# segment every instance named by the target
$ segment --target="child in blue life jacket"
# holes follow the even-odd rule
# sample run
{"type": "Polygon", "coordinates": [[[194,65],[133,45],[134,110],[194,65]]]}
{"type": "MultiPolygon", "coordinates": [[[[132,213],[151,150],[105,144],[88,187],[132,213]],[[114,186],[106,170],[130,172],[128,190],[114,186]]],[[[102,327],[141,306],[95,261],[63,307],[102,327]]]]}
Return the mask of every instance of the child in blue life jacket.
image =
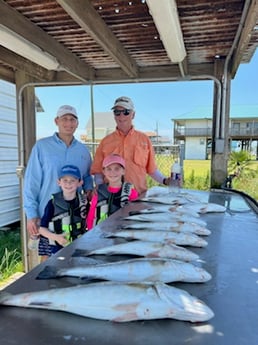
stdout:
{"type": "Polygon", "coordinates": [[[61,170],[57,182],[61,189],[61,191],[52,195],[52,197],[48,202],[45,208],[44,214],[40,223],[39,233],[43,241],[40,241],[39,248],[39,256],[41,256],[41,262],[45,261],[50,256],[78,237],[85,232],[86,210],[86,199],[79,191],[80,186],[81,188],[83,182],[81,178],[80,170],[76,166],[70,165],[64,165],[61,170]],[[47,242],[43,239],[49,239],[49,247],[47,246],[47,242]],[[50,248],[47,251],[46,248],[50,248]]]}
{"type": "Polygon", "coordinates": [[[131,183],[124,181],[125,166],[125,162],[123,158],[116,154],[111,154],[106,157],[103,161],[102,165],[103,169],[103,173],[107,182],[99,185],[96,193],[94,193],[92,198],[91,203],[87,217],[87,229],[89,230],[93,228],[96,224],[105,219],[119,209],[125,206],[130,201],[134,200],[138,198],[138,193],[131,183]]]}

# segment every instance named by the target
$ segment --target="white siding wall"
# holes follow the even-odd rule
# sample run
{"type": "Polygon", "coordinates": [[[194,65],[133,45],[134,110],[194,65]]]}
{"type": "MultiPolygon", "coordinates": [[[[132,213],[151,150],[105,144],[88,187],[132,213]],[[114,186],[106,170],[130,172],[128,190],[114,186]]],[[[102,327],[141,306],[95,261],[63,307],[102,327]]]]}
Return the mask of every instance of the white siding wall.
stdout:
{"type": "Polygon", "coordinates": [[[20,219],[19,186],[19,181],[16,175],[16,168],[18,164],[18,154],[17,131],[16,106],[16,96],[15,85],[4,81],[0,80],[0,226],[8,225],[17,221],[20,219]]]}
{"type": "Polygon", "coordinates": [[[185,159],[187,159],[192,160],[190,159],[202,160],[206,159],[206,138],[187,137],[185,143],[185,159]]]}
{"type": "Polygon", "coordinates": [[[186,120],[186,128],[212,128],[212,121],[209,119],[200,119],[196,120],[186,120]]]}

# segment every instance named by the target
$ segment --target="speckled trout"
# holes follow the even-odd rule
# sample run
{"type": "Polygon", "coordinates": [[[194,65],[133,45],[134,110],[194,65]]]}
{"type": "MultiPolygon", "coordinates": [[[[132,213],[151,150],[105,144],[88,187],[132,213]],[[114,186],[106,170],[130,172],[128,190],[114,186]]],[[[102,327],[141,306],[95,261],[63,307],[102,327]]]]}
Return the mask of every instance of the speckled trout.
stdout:
{"type": "Polygon", "coordinates": [[[182,261],[170,259],[156,258],[139,258],[135,259],[132,259],[106,263],[81,265],[74,267],[70,267],[58,269],[54,266],[46,266],[39,274],[37,278],[40,279],[50,279],[68,276],[82,278],[108,280],[120,282],[155,282],[160,281],[166,283],[177,282],[175,281],[199,283],[206,282],[211,279],[211,275],[206,270],[191,263],[187,263],[182,261]]]}
{"type": "Polygon", "coordinates": [[[215,315],[212,311],[204,302],[185,291],[162,283],[130,283],[101,282],[95,283],[63,288],[57,288],[43,291],[23,293],[15,295],[0,296],[0,302],[2,305],[63,311],[86,317],[97,319],[108,320],[116,322],[126,322],[139,320],[163,319],[168,318],[186,321],[197,322],[202,322],[210,319],[215,315]]]}
{"type": "Polygon", "coordinates": [[[105,234],[105,237],[120,237],[128,239],[134,239],[153,242],[164,242],[169,244],[173,244],[186,246],[201,247],[205,247],[209,244],[204,239],[199,236],[192,233],[183,233],[185,232],[178,233],[170,231],[144,230],[146,229],[139,230],[135,230],[129,229],[127,230],[121,230],[114,232],[105,234]]]}
{"type": "Polygon", "coordinates": [[[117,244],[101,248],[90,251],[81,251],[81,256],[100,255],[116,255],[118,254],[133,255],[145,257],[155,257],[170,258],[185,261],[193,261],[199,258],[199,256],[191,251],[183,247],[178,246],[173,244],[169,244],[157,242],[143,241],[139,241],[137,240],[119,244],[117,244]]]}

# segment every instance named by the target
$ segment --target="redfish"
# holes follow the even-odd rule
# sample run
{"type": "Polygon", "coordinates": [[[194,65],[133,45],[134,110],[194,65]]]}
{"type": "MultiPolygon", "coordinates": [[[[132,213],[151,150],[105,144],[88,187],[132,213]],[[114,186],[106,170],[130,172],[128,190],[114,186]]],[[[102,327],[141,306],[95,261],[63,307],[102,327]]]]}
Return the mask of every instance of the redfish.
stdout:
{"type": "Polygon", "coordinates": [[[139,214],[128,216],[123,218],[124,220],[133,221],[151,222],[162,223],[162,222],[169,223],[177,222],[178,221],[191,224],[196,224],[204,227],[208,224],[203,220],[199,218],[183,214],[174,213],[170,212],[165,212],[163,213],[139,214]]]}
{"type": "Polygon", "coordinates": [[[40,272],[37,279],[50,279],[68,276],[81,278],[109,280],[119,282],[155,282],[160,281],[165,283],[169,283],[179,281],[184,282],[199,283],[206,282],[211,279],[211,275],[206,270],[191,263],[187,263],[182,261],[170,259],[156,258],[138,258],[136,259],[132,259],[113,262],[83,265],[58,269],[54,266],[46,266],[43,271],[40,272]]]}
{"type": "Polygon", "coordinates": [[[169,244],[156,242],[144,241],[139,241],[137,240],[124,243],[117,244],[101,248],[90,251],[79,251],[81,254],[81,256],[100,255],[116,255],[118,254],[133,255],[145,257],[153,257],[170,258],[185,261],[193,261],[198,259],[199,257],[198,255],[187,249],[173,244],[169,244]]]}
{"type": "Polygon", "coordinates": [[[123,224],[118,228],[123,229],[132,229],[136,230],[139,229],[163,231],[183,232],[188,233],[193,233],[197,235],[207,236],[211,234],[210,230],[204,227],[194,224],[192,224],[180,222],[167,223],[163,222],[156,224],[158,223],[144,222],[133,222],[128,224],[123,224]]]}
{"type": "Polygon", "coordinates": [[[197,322],[202,322],[211,319],[214,315],[213,311],[202,301],[183,290],[161,283],[129,283],[102,282],[63,288],[57,288],[43,291],[31,292],[5,296],[1,295],[0,300],[0,304],[7,306],[11,306],[42,309],[55,310],[71,313],[86,317],[117,322],[126,322],[140,320],[164,319],[168,318],[186,321],[197,322]]]}
{"type": "Polygon", "coordinates": [[[105,237],[120,237],[128,239],[133,239],[154,242],[165,242],[171,244],[187,246],[202,247],[206,247],[208,243],[202,238],[192,233],[188,233],[180,232],[178,233],[170,231],[145,230],[144,229],[140,230],[133,230],[127,229],[129,230],[121,230],[114,232],[105,234],[105,237]]]}

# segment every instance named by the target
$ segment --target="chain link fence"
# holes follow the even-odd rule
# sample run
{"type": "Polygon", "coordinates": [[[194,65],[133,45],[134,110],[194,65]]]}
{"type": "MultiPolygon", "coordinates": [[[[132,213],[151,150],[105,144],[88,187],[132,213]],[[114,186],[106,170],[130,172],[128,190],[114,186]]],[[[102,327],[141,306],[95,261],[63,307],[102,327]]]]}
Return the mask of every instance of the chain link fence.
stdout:
{"type": "MultiPolygon", "coordinates": [[[[155,152],[155,157],[158,169],[165,175],[163,176],[170,176],[171,172],[171,167],[173,163],[174,163],[176,159],[178,162],[181,162],[180,147],[179,145],[169,145],[153,144],[153,145],[155,152]]],[[[148,188],[150,188],[159,184],[147,175],[147,182],[148,188]]]]}

